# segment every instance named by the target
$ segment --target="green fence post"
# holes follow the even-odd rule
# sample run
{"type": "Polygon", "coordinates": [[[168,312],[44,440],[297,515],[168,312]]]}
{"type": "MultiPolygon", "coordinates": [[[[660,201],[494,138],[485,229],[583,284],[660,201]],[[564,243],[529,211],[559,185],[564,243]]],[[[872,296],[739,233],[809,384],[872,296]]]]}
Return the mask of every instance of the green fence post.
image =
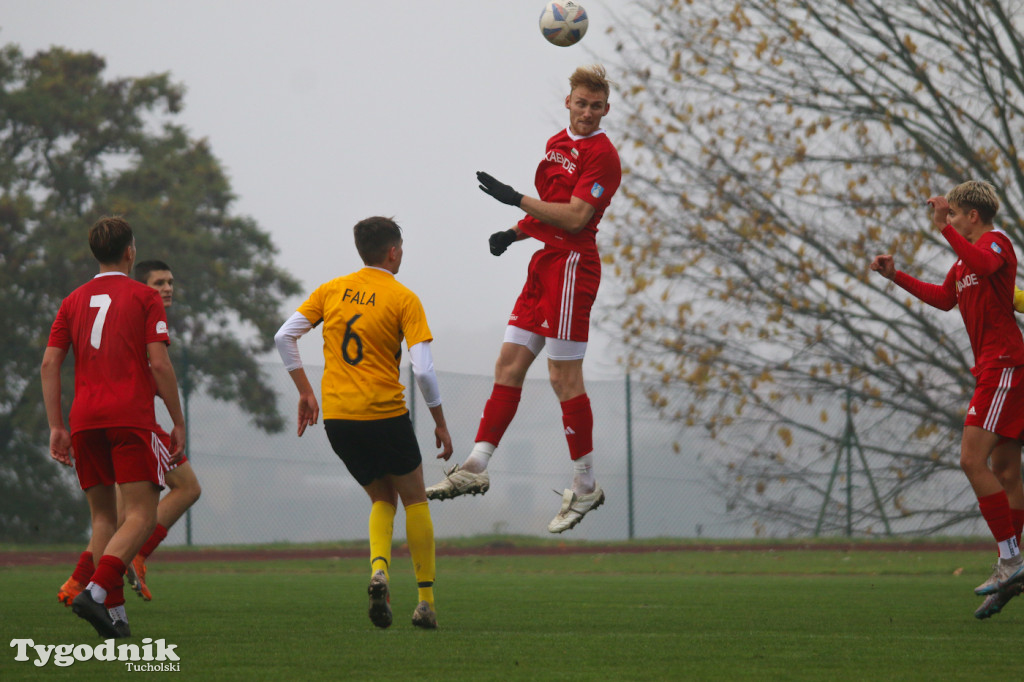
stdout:
{"type": "MultiPolygon", "coordinates": [[[[189,344],[184,344],[182,349],[183,353],[183,376],[182,389],[183,395],[183,411],[186,424],[185,437],[185,452],[191,461],[194,454],[190,449],[190,435],[191,423],[189,407],[191,390],[189,361],[187,348],[189,344]]],[[[192,537],[192,510],[191,506],[186,511],[186,542],[187,546],[192,546],[193,542],[192,537]]]]}
{"type": "Polygon", "coordinates": [[[633,463],[632,411],[631,390],[631,376],[627,369],[625,380],[626,420],[627,477],[628,530],[628,539],[632,540],[634,537],[634,506],[633,463]]]}
{"type": "Polygon", "coordinates": [[[850,440],[850,434],[852,427],[852,417],[849,413],[850,404],[848,400],[847,404],[848,412],[848,425],[846,433],[844,435],[844,447],[846,451],[847,479],[847,494],[846,515],[847,519],[846,530],[847,537],[852,537],[853,478],[852,459],[852,446],[850,440]]]}

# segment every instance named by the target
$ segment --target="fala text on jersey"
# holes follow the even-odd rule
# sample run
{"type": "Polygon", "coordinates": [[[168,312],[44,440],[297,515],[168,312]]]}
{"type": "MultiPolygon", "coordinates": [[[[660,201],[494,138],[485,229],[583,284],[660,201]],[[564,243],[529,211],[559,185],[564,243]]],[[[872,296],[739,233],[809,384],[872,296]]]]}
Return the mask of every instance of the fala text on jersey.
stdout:
{"type": "Polygon", "coordinates": [[[550,162],[560,165],[571,175],[576,171],[576,163],[566,157],[560,152],[556,150],[551,150],[546,153],[545,159],[550,162]]]}
{"type": "Polygon", "coordinates": [[[347,287],[341,299],[345,302],[351,302],[360,305],[364,305],[375,306],[375,292],[369,292],[354,290],[347,287]]]}

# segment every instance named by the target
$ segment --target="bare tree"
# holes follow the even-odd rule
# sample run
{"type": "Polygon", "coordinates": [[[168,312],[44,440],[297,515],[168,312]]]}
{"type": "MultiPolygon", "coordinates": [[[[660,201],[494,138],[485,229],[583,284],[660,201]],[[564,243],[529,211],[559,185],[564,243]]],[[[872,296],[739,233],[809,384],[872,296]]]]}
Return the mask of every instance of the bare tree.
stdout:
{"type": "Polygon", "coordinates": [[[973,388],[973,359],[959,315],[930,308],[866,269],[875,253],[892,253],[899,268],[928,281],[940,282],[956,258],[942,236],[929,227],[924,200],[967,179],[990,180],[1002,193],[1001,225],[1019,245],[1022,234],[1024,163],[1017,148],[1024,132],[1024,40],[1014,24],[1022,18],[1019,3],[945,0],[885,3],[868,0],[760,0],[691,2],[642,0],[617,19],[618,57],[610,64],[617,81],[612,103],[625,176],[609,230],[606,261],[619,286],[605,284],[605,321],[624,341],[628,366],[648,380],[652,403],[685,428],[703,428],[723,445],[725,463],[714,471],[731,506],[769,534],[934,532],[974,518],[975,501],[957,467],[963,412],[973,388]]]}

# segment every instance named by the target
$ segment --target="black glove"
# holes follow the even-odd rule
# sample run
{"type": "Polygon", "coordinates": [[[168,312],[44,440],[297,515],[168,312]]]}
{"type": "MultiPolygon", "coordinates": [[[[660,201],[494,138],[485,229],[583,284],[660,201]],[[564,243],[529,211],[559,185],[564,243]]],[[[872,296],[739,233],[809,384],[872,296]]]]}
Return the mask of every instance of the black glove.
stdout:
{"type": "Polygon", "coordinates": [[[508,246],[517,241],[517,234],[514,228],[498,232],[491,235],[489,239],[490,252],[495,256],[500,256],[507,250],[508,246]]]}
{"type": "Polygon", "coordinates": [[[500,182],[485,172],[477,172],[477,177],[480,189],[504,204],[519,207],[523,196],[511,187],[500,182]]]}

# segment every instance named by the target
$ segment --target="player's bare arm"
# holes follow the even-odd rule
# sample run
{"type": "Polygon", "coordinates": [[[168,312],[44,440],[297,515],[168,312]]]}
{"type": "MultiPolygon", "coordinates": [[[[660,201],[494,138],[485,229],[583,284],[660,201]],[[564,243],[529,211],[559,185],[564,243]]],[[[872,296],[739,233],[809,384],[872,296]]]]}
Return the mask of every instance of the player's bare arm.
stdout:
{"type": "Polygon", "coordinates": [[[65,424],[61,404],[61,386],[60,369],[68,351],[56,347],[48,346],[45,350],[40,372],[42,383],[44,404],[50,429],[50,454],[53,459],[67,466],[72,464],[71,442],[70,435],[65,424]]]}
{"type": "Polygon", "coordinates": [[[949,204],[944,196],[935,196],[928,199],[927,203],[932,209],[932,222],[934,226],[941,230],[948,224],[948,217],[950,210],[949,204]]]}
{"type": "Polygon", "coordinates": [[[297,416],[297,434],[300,438],[308,426],[317,424],[319,414],[319,405],[314,392],[303,367],[299,367],[290,371],[289,373],[299,393],[297,416]]]}
{"type": "Polygon", "coordinates": [[[568,203],[562,203],[546,202],[533,197],[524,196],[520,207],[530,215],[544,223],[573,234],[580,232],[589,222],[595,213],[595,208],[586,201],[576,196],[572,197],[568,203]]]}
{"type": "Polygon", "coordinates": [[[582,230],[594,215],[594,207],[581,198],[573,196],[568,203],[547,202],[537,198],[526,196],[484,172],[476,172],[480,189],[502,203],[520,208],[541,222],[573,234],[582,230]]]}
{"type": "Polygon", "coordinates": [[[184,451],[185,441],[185,422],[178,392],[178,386],[174,369],[169,356],[166,344],[161,341],[147,344],[147,350],[150,362],[150,367],[157,386],[157,391],[164,402],[172,421],[173,426],[170,432],[171,442],[171,464],[179,462],[184,451]]]}
{"type": "Polygon", "coordinates": [[[297,435],[301,438],[307,426],[317,424],[320,410],[319,405],[312,387],[304,370],[298,347],[297,340],[312,329],[312,324],[302,313],[295,311],[274,336],[275,342],[286,368],[299,393],[299,399],[297,411],[297,435]]]}
{"type": "Polygon", "coordinates": [[[453,453],[453,447],[441,404],[433,407],[428,407],[435,422],[435,427],[434,431],[436,447],[442,448],[442,451],[435,457],[438,459],[448,460],[453,453]]]}
{"type": "Polygon", "coordinates": [[[894,278],[896,270],[894,264],[894,259],[890,254],[876,256],[870,265],[870,269],[877,272],[886,278],[891,280],[894,278]]]}

